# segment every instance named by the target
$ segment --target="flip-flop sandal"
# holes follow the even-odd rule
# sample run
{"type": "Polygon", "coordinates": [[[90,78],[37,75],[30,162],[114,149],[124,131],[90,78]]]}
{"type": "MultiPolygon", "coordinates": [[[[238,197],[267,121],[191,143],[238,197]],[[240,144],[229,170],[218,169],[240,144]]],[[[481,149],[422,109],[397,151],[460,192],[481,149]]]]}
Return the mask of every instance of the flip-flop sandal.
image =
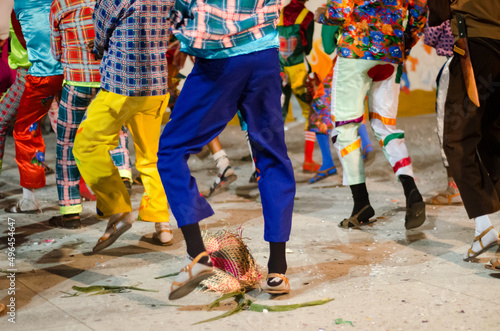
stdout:
{"type": "Polygon", "coordinates": [[[209,256],[206,251],[201,253],[188,265],[183,268],[180,272],[186,272],[189,276],[187,280],[183,282],[179,282],[173,281],[171,287],[171,291],[169,295],[169,300],[173,300],[178,299],[185,296],[194,290],[198,286],[200,282],[214,275],[213,267],[209,269],[202,270],[194,276],[192,273],[192,269],[198,262],[202,257],[209,256]]]}
{"type": "Polygon", "coordinates": [[[373,219],[363,220],[362,221],[358,220],[358,217],[367,209],[371,207],[371,205],[366,205],[366,206],[362,208],[359,212],[352,216],[348,218],[341,221],[338,226],[345,229],[353,228],[354,229],[358,229],[360,226],[367,225],[374,223],[378,220],[377,219],[373,219]]]}
{"type": "Polygon", "coordinates": [[[228,166],[221,175],[218,182],[217,181],[213,184],[208,193],[203,194],[203,196],[207,198],[215,195],[222,192],[227,189],[230,184],[237,180],[237,175],[233,173],[233,174],[226,176],[226,172],[232,167],[228,166]]]}
{"type": "Polygon", "coordinates": [[[160,237],[161,233],[165,232],[167,232],[171,234],[173,234],[173,232],[171,230],[167,229],[162,229],[159,235],[158,232],[154,232],[152,238],[153,243],[162,246],[171,246],[173,243],[173,237],[170,241],[166,242],[160,240],[160,237]]]}
{"type": "Polygon", "coordinates": [[[69,217],[65,217],[65,215],[61,215],[59,216],[55,216],[49,219],[48,221],[49,225],[56,228],[77,229],[81,228],[81,220],[79,215],[77,215],[69,217]]]}
{"type": "Polygon", "coordinates": [[[500,261],[498,259],[494,258],[488,263],[490,264],[485,264],[485,268],[495,271],[500,271],[500,261]]]}
{"type": "Polygon", "coordinates": [[[335,166],[332,167],[321,171],[319,171],[311,180],[310,178],[309,183],[313,184],[326,178],[337,173],[337,170],[335,166]]]}
{"type": "Polygon", "coordinates": [[[475,258],[490,248],[500,244],[500,240],[498,238],[496,241],[492,241],[492,242],[485,246],[484,246],[482,242],[482,238],[490,231],[494,229],[494,228],[495,227],[491,226],[488,228],[479,235],[474,238],[473,243],[471,246],[468,250],[467,255],[463,260],[468,262],[475,258]],[[482,249],[477,252],[473,251],[472,248],[475,242],[479,241],[481,248],[482,249]]]}
{"type": "Polygon", "coordinates": [[[139,176],[138,176],[133,179],[133,183],[137,185],[143,185],[142,178],[139,176]]]}
{"type": "MultiPolygon", "coordinates": [[[[426,219],[425,204],[424,200],[412,203],[409,208],[406,209],[405,223],[405,227],[407,230],[419,227],[425,222],[426,219]]],[[[415,189],[410,192],[409,197],[409,201],[413,193],[414,194],[418,194],[418,190],[415,189]]]]}
{"type": "Polygon", "coordinates": [[[114,231],[107,238],[101,237],[93,249],[94,254],[95,253],[100,251],[114,243],[120,236],[131,228],[133,224],[126,222],[122,222],[122,219],[126,216],[125,212],[116,222],[106,228],[106,231],[112,227],[114,231]]]}

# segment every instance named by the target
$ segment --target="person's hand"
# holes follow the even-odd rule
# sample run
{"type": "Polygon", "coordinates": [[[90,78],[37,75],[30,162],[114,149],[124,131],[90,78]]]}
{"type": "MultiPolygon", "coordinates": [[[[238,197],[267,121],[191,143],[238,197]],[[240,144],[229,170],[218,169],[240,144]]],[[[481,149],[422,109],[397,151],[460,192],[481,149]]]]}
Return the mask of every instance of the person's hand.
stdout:
{"type": "Polygon", "coordinates": [[[93,52],[94,44],[94,40],[90,40],[87,44],[86,48],[88,52],[94,53],[93,52]]]}
{"type": "Polygon", "coordinates": [[[314,20],[317,22],[319,22],[320,18],[326,13],[327,9],[326,7],[318,7],[315,12],[314,15],[314,20]]]}

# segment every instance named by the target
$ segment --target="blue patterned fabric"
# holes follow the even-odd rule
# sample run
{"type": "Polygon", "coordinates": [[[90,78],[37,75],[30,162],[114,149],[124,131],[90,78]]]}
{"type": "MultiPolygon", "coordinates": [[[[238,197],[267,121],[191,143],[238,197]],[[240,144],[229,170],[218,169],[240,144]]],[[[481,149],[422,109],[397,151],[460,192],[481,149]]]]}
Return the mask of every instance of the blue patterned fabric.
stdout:
{"type": "Polygon", "coordinates": [[[154,96],[167,94],[167,52],[169,23],[168,19],[170,8],[174,5],[174,0],[143,0],[139,1],[131,0],[98,0],[94,12],[94,26],[96,35],[95,40],[94,52],[103,56],[100,69],[101,77],[101,88],[114,93],[126,96],[154,96]]]}

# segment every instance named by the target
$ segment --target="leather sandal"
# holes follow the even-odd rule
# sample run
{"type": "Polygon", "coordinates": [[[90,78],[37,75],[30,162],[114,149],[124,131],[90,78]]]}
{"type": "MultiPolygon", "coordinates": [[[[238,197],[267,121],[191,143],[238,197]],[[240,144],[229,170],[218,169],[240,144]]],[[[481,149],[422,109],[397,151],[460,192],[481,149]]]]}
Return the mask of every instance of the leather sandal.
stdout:
{"type": "Polygon", "coordinates": [[[120,236],[131,228],[132,224],[123,220],[127,215],[129,213],[124,213],[112,224],[108,224],[105,232],[112,228],[113,230],[109,236],[107,237],[102,236],[98,241],[93,250],[94,253],[98,252],[109,246],[115,242],[120,236]]]}
{"type": "Polygon", "coordinates": [[[485,268],[495,271],[500,271],[500,261],[498,259],[494,258],[488,263],[490,264],[485,264],[485,268]]]}
{"type": "Polygon", "coordinates": [[[159,233],[156,231],[154,232],[152,237],[153,243],[154,243],[161,246],[171,246],[173,243],[173,238],[170,240],[165,242],[160,239],[161,235],[161,233],[169,233],[173,235],[173,232],[169,229],[161,229],[159,233]]]}
{"type": "Polygon", "coordinates": [[[209,192],[204,194],[204,197],[208,198],[213,196],[226,190],[227,190],[230,184],[237,180],[237,176],[233,171],[230,175],[226,175],[229,170],[232,169],[231,166],[227,166],[225,170],[223,172],[216,180],[212,185],[209,192]]]}
{"type": "Polygon", "coordinates": [[[348,218],[343,220],[339,223],[339,227],[347,229],[351,228],[356,229],[363,225],[367,225],[373,223],[377,221],[376,219],[360,220],[358,220],[358,218],[363,212],[369,208],[371,208],[371,204],[367,204],[369,205],[364,206],[359,212],[352,216],[348,218]]]}
{"type": "Polygon", "coordinates": [[[458,200],[454,198],[460,197],[460,193],[450,194],[448,194],[445,192],[441,193],[439,193],[436,195],[432,197],[427,200],[427,203],[431,205],[463,205],[463,203],[460,198],[459,202],[458,200]]]}
{"type": "Polygon", "coordinates": [[[325,170],[319,171],[317,173],[313,178],[309,180],[309,183],[315,183],[324,179],[328,177],[337,173],[337,170],[335,166],[332,167],[325,170]]]}
{"type": "Polygon", "coordinates": [[[198,286],[200,282],[214,275],[213,266],[208,266],[204,264],[198,262],[202,257],[209,256],[206,251],[201,253],[197,257],[192,260],[188,257],[186,262],[189,261],[191,262],[183,268],[181,270],[175,281],[174,280],[171,286],[171,291],[169,295],[169,300],[173,300],[178,299],[185,296],[194,290],[198,286]]]}
{"type": "Polygon", "coordinates": [[[486,251],[490,248],[500,244],[500,240],[498,239],[491,242],[485,246],[484,245],[482,241],[482,238],[488,233],[492,230],[494,230],[494,226],[491,226],[488,228],[479,235],[474,238],[473,243],[466,253],[466,255],[463,260],[466,261],[470,261],[481,254],[486,251]],[[476,252],[472,250],[473,247],[475,242],[479,242],[481,248],[482,249],[477,252],[476,252]]]}

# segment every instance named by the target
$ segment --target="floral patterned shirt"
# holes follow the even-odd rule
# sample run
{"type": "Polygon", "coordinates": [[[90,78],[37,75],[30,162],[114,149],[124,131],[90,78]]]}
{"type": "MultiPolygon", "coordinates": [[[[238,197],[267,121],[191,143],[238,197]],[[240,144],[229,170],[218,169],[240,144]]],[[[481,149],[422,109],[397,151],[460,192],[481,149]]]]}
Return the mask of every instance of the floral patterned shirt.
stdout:
{"type": "Polygon", "coordinates": [[[340,25],[342,29],[339,45],[339,56],[356,59],[377,60],[395,63],[401,63],[410,50],[417,42],[421,36],[427,19],[427,8],[425,0],[329,0],[326,11],[319,19],[319,23],[330,25],[340,25]],[[404,26],[405,16],[407,20],[406,29],[404,26]]]}

